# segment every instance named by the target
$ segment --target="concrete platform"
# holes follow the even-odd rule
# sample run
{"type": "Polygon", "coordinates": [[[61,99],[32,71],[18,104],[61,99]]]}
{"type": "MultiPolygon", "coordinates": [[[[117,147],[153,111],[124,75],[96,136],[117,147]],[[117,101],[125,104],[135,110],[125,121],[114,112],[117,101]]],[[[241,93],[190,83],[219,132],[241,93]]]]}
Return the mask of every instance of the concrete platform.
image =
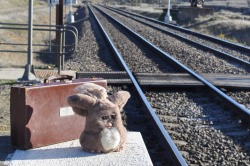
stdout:
{"type": "MultiPolygon", "coordinates": [[[[16,80],[22,78],[24,73],[24,68],[0,68],[0,79],[5,80],[16,80]]],[[[43,79],[49,77],[49,76],[53,76],[58,75],[58,71],[57,70],[35,69],[35,74],[38,79],[43,79]]],[[[61,74],[74,76],[74,77],[76,76],[76,72],[75,71],[63,70],[65,71],[61,71],[61,74]]]]}
{"type": "Polygon", "coordinates": [[[22,77],[24,73],[24,69],[20,68],[0,68],[0,79],[13,80],[17,80],[18,78],[22,78],[22,77]]]}
{"type": "Polygon", "coordinates": [[[129,166],[133,165],[140,166],[152,166],[152,163],[141,135],[139,132],[129,132],[128,136],[128,140],[125,146],[125,149],[120,152],[114,152],[105,154],[103,153],[90,153],[82,151],[78,140],[68,141],[70,142],[61,143],[40,148],[30,150],[26,151],[20,150],[16,150],[8,165],[13,166],[28,166],[32,165],[39,166],[79,166],[113,166],[111,165],[118,166],[129,166]]]}

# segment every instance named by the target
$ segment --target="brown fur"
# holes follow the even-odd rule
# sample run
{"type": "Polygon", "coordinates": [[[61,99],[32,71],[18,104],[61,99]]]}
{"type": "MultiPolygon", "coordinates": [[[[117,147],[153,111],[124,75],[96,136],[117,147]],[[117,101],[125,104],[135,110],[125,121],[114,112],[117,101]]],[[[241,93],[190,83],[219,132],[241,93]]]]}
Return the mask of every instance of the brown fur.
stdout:
{"type": "MultiPolygon", "coordinates": [[[[127,138],[127,129],[123,126],[120,112],[126,103],[131,94],[125,91],[120,91],[110,96],[104,95],[102,90],[102,95],[96,94],[94,96],[87,94],[77,94],[68,97],[68,103],[73,109],[75,113],[81,116],[86,116],[86,124],[85,129],[82,133],[80,137],[80,142],[83,150],[94,152],[103,152],[105,153],[115,151],[120,151],[122,148],[127,138]]],[[[87,86],[81,85],[81,89],[88,88],[94,89],[92,87],[100,88],[100,86],[93,84],[87,84],[87,86]]],[[[79,86],[78,89],[79,92],[79,86]]]]}

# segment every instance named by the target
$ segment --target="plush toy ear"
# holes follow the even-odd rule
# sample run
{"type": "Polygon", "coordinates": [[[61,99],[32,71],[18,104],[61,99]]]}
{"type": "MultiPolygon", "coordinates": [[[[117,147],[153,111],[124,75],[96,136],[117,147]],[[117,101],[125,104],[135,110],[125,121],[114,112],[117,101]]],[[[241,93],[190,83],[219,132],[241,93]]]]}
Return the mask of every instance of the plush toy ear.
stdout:
{"type": "Polygon", "coordinates": [[[86,110],[81,109],[81,108],[76,107],[72,107],[73,111],[77,114],[81,116],[87,116],[88,115],[88,111],[86,110]]]}
{"type": "Polygon", "coordinates": [[[118,105],[119,109],[121,110],[123,108],[127,101],[130,97],[130,93],[126,91],[120,91],[116,93],[115,93],[112,95],[108,96],[108,99],[112,102],[118,105]]]}
{"type": "Polygon", "coordinates": [[[77,114],[82,116],[86,116],[89,109],[90,108],[94,105],[95,105],[96,101],[96,99],[87,95],[81,94],[77,94],[75,95],[69,96],[67,99],[68,103],[73,109],[73,111],[77,114]]]}

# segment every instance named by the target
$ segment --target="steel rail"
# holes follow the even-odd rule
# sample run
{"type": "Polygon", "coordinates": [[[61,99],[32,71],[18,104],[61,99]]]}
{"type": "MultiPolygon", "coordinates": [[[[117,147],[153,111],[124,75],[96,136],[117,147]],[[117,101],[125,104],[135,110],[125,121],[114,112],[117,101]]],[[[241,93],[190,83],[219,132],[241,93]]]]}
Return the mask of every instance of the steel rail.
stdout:
{"type": "MultiPolygon", "coordinates": [[[[248,52],[250,52],[250,47],[239,44],[225,40],[215,37],[208,35],[203,34],[196,32],[193,31],[182,27],[171,24],[156,20],[156,19],[151,18],[144,16],[123,10],[115,8],[112,9],[118,10],[132,15],[148,20],[149,20],[155,23],[166,26],[170,28],[184,32],[188,34],[191,34],[195,36],[200,37],[207,40],[220,44],[225,44],[223,45],[228,46],[232,48],[237,49],[241,51],[248,52]]],[[[107,7],[110,8],[112,7],[107,7]]],[[[105,5],[104,7],[106,7],[105,5]]]]}
{"type": "Polygon", "coordinates": [[[134,85],[144,104],[148,110],[150,112],[148,112],[151,116],[155,125],[157,126],[157,128],[160,132],[161,136],[163,136],[164,140],[162,140],[164,144],[165,145],[169,148],[166,149],[170,150],[166,155],[170,153],[172,155],[173,161],[176,165],[187,165],[186,161],[185,160],[182,156],[180,152],[177,148],[170,136],[155,113],[153,109],[147,99],[145,95],[139,85],[137,81],[134,77],[132,73],[129,69],[127,65],[123,59],[121,55],[116,48],[112,42],[108,35],[105,31],[100,22],[92,10],[90,6],[89,8],[90,10],[98,24],[103,34],[108,42],[108,43],[115,54],[118,57],[119,61],[122,65],[129,77],[134,85]]]}
{"type": "MultiPolygon", "coordinates": [[[[187,37],[184,37],[175,33],[168,31],[156,26],[142,21],[135,18],[131,17],[119,12],[119,14],[123,15],[124,16],[129,17],[129,18],[139,22],[143,24],[158,30],[162,32],[177,38],[197,46],[200,47],[205,50],[213,52],[215,55],[215,56],[219,55],[226,58],[236,61],[239,63],[250,67],[250,62],[246,61],[232,55],[219,50],[199,43],[186,38],[187,37]]],[[[112,9],[108,9],[116,12],[118,12],[112,9]]]]}
{"type": "Polygon", "coordinates": [[[133,31],[125,25],[101,10],[97,7],[95,6],[98,10],[115,22],[123,28],[128,32],[129,32],[137,39],[146,45],[150,48],[156,53],[157,53],[162,56],[165,57],[172,62],[177,65],[203,83],[211,90],[221,97],[226,102],[229,104],[235,109],[236,113],[240,114],[242,118],[245,122],[249,123],[250,114],[250,110],[240,104],[224,93],[219,89],[216,87],[211,83],[192,70],[187,67],[174,58],[157,47],[135,32],[133,31]]]}

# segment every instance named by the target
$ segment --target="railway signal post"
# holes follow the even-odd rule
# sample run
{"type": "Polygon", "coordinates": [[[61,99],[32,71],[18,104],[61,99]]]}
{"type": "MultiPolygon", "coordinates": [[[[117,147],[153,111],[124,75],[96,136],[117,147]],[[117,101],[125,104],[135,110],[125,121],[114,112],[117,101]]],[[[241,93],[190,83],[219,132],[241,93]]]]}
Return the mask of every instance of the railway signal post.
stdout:
{"type": "Polygon", "coordinates": [[[170,0],[168,0],[168,8],[167,13],[164,19],[164,22],[171,22],[172,20],[172,16],[170,14],[170,0]]]}

